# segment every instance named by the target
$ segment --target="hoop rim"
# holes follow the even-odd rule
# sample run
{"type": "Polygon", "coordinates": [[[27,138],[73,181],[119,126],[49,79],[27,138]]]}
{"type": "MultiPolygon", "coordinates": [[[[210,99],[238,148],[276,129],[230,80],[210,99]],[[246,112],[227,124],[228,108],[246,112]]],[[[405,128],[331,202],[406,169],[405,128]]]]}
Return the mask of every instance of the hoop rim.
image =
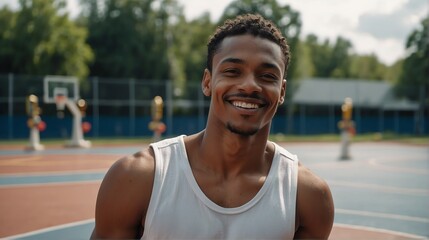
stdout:
{"type": "Polygon", "coordinates": [[[59,102],[66,101],[68,99],[67,96],[63,95],[59,95],[61,94],[57,95],[54,97],[55,102],[59,102]]]}

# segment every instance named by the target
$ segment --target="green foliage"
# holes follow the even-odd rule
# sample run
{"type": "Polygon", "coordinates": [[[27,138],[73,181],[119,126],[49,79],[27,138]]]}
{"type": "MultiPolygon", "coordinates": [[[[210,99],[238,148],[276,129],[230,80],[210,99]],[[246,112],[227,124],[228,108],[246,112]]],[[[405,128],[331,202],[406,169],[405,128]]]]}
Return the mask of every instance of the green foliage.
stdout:
{"type": "Polygon", "coordinates": [[[210,21],[210,14],[205,14],[196,19],[186,23],[179,24],[176,29],[179,36],[175,39],[177,40],[174,45],[180,53],[179,55],[182,59],[184,66],[185,75],[189,81],[200,82],[202,78],[204,70],[206,66],[206,60],[207,52],[206,45],[208,41],[210,35],[214,32],[216,25],[210,21]]]}
{"type": "Polygon", "coordinates": [[[297,47],[298,48],[294,51],[296,52],[296,56],[294,56],[294,61],[297,61],[296,65],[295,72],[294,74],[296,78],[295,80],[312,77],[313,76],[315,76],[315,65],[314,65],[312,60],[314,56],[313,56],[310,48],[307,44],[300,42],[297,47]]]}
{"type": "Polygon", "coordinates": [[[402,74],[403,69],[403,65],[404,59],[400,59],[390,66],[388,66],[385,75],[385,80],[390,82],[394,84],[397,84],[402,74]]]}
{"type": "Polygon", "coordinates": [[[402,65],[403,61],[399,60],[391,66],[387,66],[381,62],[379,60],[376,55],[372,54],[366,55],[359,55],[351,53],[352,44],[348,40],[341,37],[337,37],[335,44],[331,44],[328,39],[320,43],[316,35],[311,34],[306,37],[305,41],[301,42],[299,48],[305,50],[300,52],[301,61],[298,62],[300,71],[300,76],[305,77],[341,78],[346,79],[360,79],[380,81],[388,81],[393,83],[397,82],[402,71],[402,65]]]}
{"type": "Polygon", "coordinates": [[[351,57],[350,76],[356,79],[379,80],[385,80],[387,71],[388,70],[387,66],[379,62],[378,57],[373,54],[368,55],[354,55],[351,57]]]}
{"type": "Polygon", "coordinates": [[[341,37],[338,37],[334,46],[332,50],[331,60],[329,65],[329,69],[331,72],[331,76],[335,78],[345,78],[350,77],[349,68],[350,70],[350,57],[349,52],[352,46],[351,42],[341,37]]]}
{"type": "Polygon", "coordinates": [[[288,39],[292,54],[292,58],[287,77],[290,84],[302,78],[315,77],[386,80],[397,84],[396,88],[398,93],[411,99],[417,99],[420,93],[419,86],[425,85],[428,93],[429,60],[428,40],[428,18],[422,21],[422,26],[410,34],[406,46],[410,54],[405,60],[401,60],[391,66],[387,66],[379,61],[375,55],[357,55],[351,53],[352,44],[346,39],[339,37],[333,42],[318,39],[316,35],[309,35],[300,42],[301,21],[299,13],[277,0],[235,0],[230,3],[217,23],[212,22],[208,13],[188,22],[177,0],[80,0],[82,12],[77,20],[71,21],[66,13],[65,6],[67,0],[20,0],[20,9],[15,12],[5,7],[0,10],[0,72],[33,75],[57,74],[83,77],[88,75],[104,77],[129,78],[165,81],[173,80],[176,89],[183,89],[186,84],[200,81],[206,64],[206,43],[216,26],[228,18],[245,13],[258,13],[274,22],[288,39]]]}
{"type": "Polygon", "coordinates": [[[396,88],[398,94],[413,100],[420,100],[420,102],[427,101],[425,102],[429,103],[429,41],[429,17],[427,17],[421,21],[421,26],[412,32],[408,37],[406,45],[409,55],[403,62],[403,71],[396,88]],[[426,92],[426,100],[422,99],[426,92]]]}
{"type": "Polygon", "coordinates": [[[349,53],[352,45],[349,41],[341,37],[338,37],[334,45],[330,44],[329,40],[325,40],[323,43],[319,43],[317,36],[310,34],[302,44],[303,44],[309,49],[311,57],[311,61],[314,67],[314,76],[321,77],[346,78],[351,77],[351,57],[349,53]]]}
{"type": "Polygon", "coordinates": [[[92,51],[85,42],[87,31],[83,28],[77,27],[74,23],[69,20],[67,14],[59,14],[64,11],[65,1],[61,0],[20,0],[20,9],[16,14],[4,9],[0,12],[0,24],[5,25],[5,28],[1,28],[2,46],[7,46],[1,48],[0,52],[1,60],[9,63],[1,66],[0,71],[24,74],[43,75],[71,75],[81,77],[88,75],[88,69],[87,64],[92,58],[92,51]],[[10,19],[5,21],[9,14],[10,19]],[[8,47],[9,51],[3,50],[8,47]]]}
{"type": "Polygon", "coordinates": [[[95,61],[91,66],[91,75],[107,77],[132,77],[140,79],[171,79],[171,72],[178,72],[178,69],[171,69],[172,62],[175,63],[174,54],[169,52],[174,40],[172,30],[173,25],[172,22],[181,18],[182,12],[175,0],[164,0],[160,1],[148,0],[135,0],[131,1],[115,0],[104,0],[101,7],[98,0],[86,0],[82,2],[89,10],[86,12],[87,16],[87,26],[90,33],[88,42],[94,50],[96,57],[95,61]]]}
{"type": "Polygon", "coordinates": [[[17,14],[13,12],[6,7],[5,7],[0,10],[0,72],[7,73],[13,71],[12,66],[14,51],[11,47],[14,40],[14,36],[13,35],[16,18],[17,14]]]}

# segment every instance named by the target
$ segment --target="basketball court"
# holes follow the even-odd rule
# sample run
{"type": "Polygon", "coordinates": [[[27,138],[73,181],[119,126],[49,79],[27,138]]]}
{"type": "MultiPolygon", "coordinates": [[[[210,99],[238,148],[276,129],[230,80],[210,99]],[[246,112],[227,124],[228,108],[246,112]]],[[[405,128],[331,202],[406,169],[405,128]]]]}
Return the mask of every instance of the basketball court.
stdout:
{"type": "MultiPolygon", "coordinates": [[[[281,143],[286,149],[299,156],[301,162],[325,179],[331,187],[336,209],[334,228],[330,239],[416,239],[429,238],[429,148],[425,146],[409,145],[393,143],[366,143],[353,143],[350,152],[352,159],[339,161],[340,143],[281,143]]],[[[113,162],[123,156],[134,153],[146,145],[139,146],[110,145],[87,148],[65,148],[59,145],[46,147],[44,151],[25,151],[23,146],[0,146],[0,238],[15,239],[88,239],[94,225],[95,200],[100,183],[107,170],[113,162]]]]}

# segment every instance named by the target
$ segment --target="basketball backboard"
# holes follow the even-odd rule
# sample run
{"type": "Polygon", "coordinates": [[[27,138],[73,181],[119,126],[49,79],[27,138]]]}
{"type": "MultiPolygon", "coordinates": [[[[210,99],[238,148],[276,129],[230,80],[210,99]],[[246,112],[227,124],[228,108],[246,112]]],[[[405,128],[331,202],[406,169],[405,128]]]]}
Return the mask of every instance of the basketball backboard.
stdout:
{"type": "Polygon", "coordinates": [[[44,79],[44,103],[56,103],[55,98],[57,95],[61,95],[76,102],[80,98],[79,93],[79,89],[78,80],[76,77],[66,76],[46,76],[44,79]]]}

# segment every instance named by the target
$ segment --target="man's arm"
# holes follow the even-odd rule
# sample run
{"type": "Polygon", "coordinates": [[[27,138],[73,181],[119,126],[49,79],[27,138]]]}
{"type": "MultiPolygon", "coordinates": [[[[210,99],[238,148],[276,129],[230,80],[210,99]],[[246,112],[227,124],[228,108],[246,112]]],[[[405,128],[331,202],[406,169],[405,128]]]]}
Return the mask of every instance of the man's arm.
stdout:
{"type": "Polygon", "coordinates": [[[100,187],[96,203],[95,220],[95,227],[92,234],[91,239],[98,239],[102,238],[117,239],[123,238],[130,239],[142,237],[143,229],[146,213],[149,203],[152,190],[154,175],[155,164],[152,149],[147,150],[137,153],[132,156],[121,159],[112,165],[105,177],[100,187]]]}
{"type": "Polygon", "coordinates": [[[296,220],[297,230],[295,234],[295,239],[328,239],[330,233],[332,228],[334,217],[334,206],[332,196],[329,187],[325,181],[314,174],[306,168],[300,165],[299,168],[297,198],[297,222],[296,220]]]}

